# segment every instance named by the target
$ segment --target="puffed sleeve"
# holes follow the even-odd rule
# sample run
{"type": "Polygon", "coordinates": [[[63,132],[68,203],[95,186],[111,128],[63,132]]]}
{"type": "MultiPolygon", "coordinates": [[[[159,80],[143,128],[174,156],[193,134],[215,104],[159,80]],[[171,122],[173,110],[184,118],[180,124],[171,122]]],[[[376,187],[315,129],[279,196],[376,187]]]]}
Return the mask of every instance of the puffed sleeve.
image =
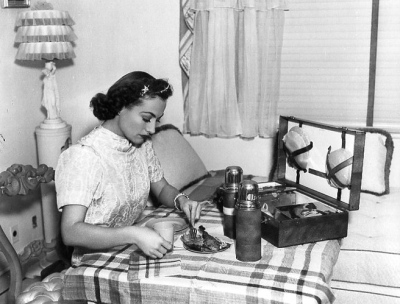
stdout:
{"type": "Polygon", "coordinates": [[[148,166],[150,182],[156,182],[162,179],[164,175],[164,173],[159,160],[155,153],[154,149],[153,148],[152,141],[150,140],[145,143],[146,155],[148,166]]]}
{"type": "Polygon", "coordinates": [[[88,207],[94,199],[97,199],[100,195],[100,187],[103,176],[100,164],[100,158],[91,148],[79,145],[74,145],[62,153],[59,158],[55,173],[55,184],[57,196],[58,210],[67,205],[76,204],[88,207]]]}

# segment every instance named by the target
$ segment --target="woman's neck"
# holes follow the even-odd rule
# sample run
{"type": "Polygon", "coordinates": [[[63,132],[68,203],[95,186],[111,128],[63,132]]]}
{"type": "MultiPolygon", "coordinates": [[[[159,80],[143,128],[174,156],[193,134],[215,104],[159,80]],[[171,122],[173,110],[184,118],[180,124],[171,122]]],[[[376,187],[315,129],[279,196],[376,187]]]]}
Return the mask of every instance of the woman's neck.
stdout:
{"type": "Polygon", "coordinates": [[[106,129],[122,137],[124,137],[124,136],[121,131],[118,125],[118,122],[117,117],[119,116],[116,116],[116,117],[110,120],[107,120],[102,123],[102,126],[106,129]]]}

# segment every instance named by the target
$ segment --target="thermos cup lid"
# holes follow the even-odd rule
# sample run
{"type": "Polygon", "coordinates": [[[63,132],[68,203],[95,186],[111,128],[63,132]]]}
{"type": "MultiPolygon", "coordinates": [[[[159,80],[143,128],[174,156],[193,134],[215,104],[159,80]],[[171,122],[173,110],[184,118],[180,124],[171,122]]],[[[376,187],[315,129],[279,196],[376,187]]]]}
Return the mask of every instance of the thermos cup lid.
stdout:
{"type": "Polygon", "coordinates": [[[236,207],[238,209],[249,208],[251,209],[256,208],[256,209],[260,208],[260,205],[258,199],[258,183],[254,181],[250,180],[245,180],[240,183],[239,188],[239,198],[237,202],[236,207]]]}
{"type": "Polygon", "coordinates": [[[228,187],[238,187],[239,185],[242,181],[243,175],[243,171],[241,167],[237,166],[230,166],[226,168],[225,173],[225,186],[228,187]]]}

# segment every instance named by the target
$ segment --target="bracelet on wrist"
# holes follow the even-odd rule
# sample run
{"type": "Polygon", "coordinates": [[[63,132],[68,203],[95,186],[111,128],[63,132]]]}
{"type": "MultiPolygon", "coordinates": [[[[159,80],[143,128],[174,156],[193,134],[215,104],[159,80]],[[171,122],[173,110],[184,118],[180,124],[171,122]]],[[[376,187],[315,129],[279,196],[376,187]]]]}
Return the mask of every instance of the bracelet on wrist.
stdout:
{"type": "Polygon", "coordinates": [[[174,202],[174,206],[176,210],[182,211],[181,207],[180,209],[180,204],[178,204],[179,202],[178,203],[178,198],[182,196],[187,197],[185,198],[189,199],[188,195],[184,194],[186,193],[180,192],[182,193],[178,193],[175,197],[173,201],[174,202]]]}

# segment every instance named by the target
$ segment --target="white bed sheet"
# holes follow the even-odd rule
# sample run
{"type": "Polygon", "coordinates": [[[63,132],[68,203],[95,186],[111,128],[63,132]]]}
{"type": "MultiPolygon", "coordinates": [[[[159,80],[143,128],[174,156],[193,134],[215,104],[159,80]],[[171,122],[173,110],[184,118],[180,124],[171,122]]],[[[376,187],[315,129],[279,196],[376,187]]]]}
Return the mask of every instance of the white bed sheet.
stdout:
{"type": "Polygon", "coordinates": [[[331,284],[336,297],[336,303],[344,304],[348,303],[354,304],[358,303],[367,304],[393,304],[400,303],[400,188],[391,189],[391,193],[383,196],[361,193],[360,210],[350,212],[348,236],[343,239],[340,254],[334,272],[331,284]]]}

